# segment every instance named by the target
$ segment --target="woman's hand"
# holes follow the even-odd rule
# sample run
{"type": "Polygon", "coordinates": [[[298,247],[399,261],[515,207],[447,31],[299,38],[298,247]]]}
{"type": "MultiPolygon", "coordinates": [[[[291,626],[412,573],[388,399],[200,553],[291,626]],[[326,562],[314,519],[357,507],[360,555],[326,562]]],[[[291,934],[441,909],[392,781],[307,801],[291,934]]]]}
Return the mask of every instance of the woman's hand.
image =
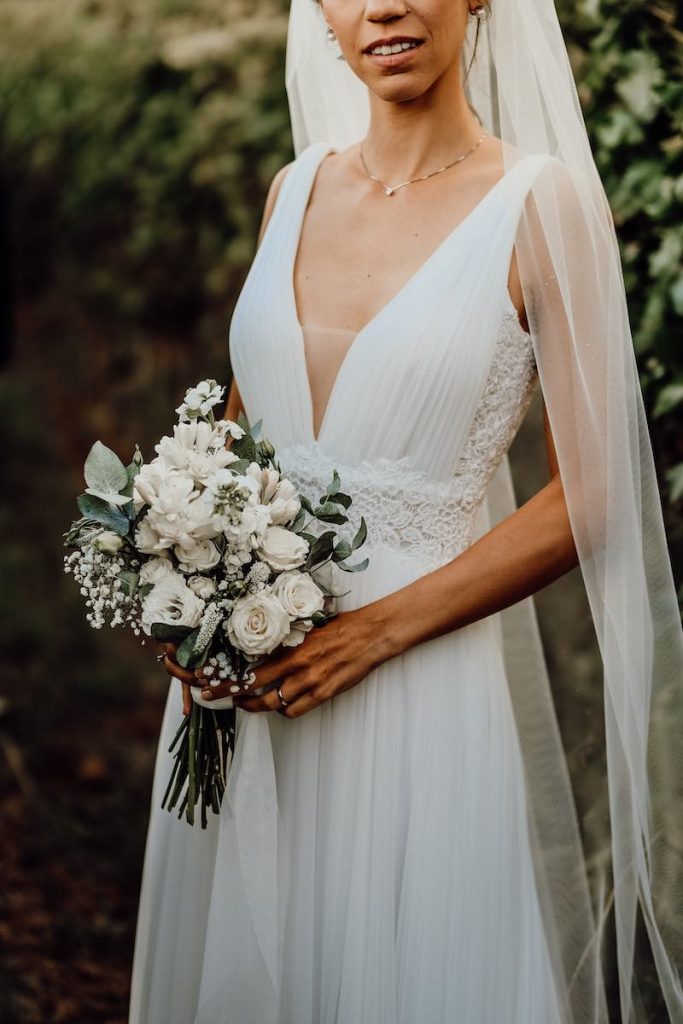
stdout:
{"type": "MultiPolygon", "coordinates": [[[[289,702],[287,707],[282,706],[275,687],[260,696],[235,695],[235,706],[247,711],[279,711],[286,717],[295,718],[356,685],[388,657],[372,617],[364,607],[356,610],[340,612],[323,626],[311,629],[300,645],[282,649],[254,669],[255,680],[249,687],[255,689],[267,686],[279,681],[284,698],[289,702]]],[[[203,686],[202,697],[209,700],[232,695],[229,687],[235,683],[229,680],[214,687],[208,686],[201,670],[195,672],[194,684],[203,686]]]]}
{"type": "Polygon", "coordinates": [[[164,653],[163,663],[168,673],[179,680],[182,684],[183,714],[187,716],[191,713],[193,700],[190,690],[190,685],[198,685],[197,680],[192,672],[180,666],[175,659],[175,655],[177,650],[177,645],[172,643],[159,643],[158,646],[160,655],[164,653]]]}

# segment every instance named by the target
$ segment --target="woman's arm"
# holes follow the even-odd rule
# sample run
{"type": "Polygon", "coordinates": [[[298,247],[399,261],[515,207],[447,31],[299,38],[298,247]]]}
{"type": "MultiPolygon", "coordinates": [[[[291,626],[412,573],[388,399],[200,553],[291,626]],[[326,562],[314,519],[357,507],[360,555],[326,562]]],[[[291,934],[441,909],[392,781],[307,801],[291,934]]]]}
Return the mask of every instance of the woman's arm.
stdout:
{"type": "Polygon", "coordinates": [[[546,441],[551,478],[548,484],[515,512],[487,533],[452,561],[365,608],[382,640],[385,657],[392,657],[419,643],[459,628],[503,609],[534,593],[574,567],[578,561],[548,420],[544,415],[546,441]]]}

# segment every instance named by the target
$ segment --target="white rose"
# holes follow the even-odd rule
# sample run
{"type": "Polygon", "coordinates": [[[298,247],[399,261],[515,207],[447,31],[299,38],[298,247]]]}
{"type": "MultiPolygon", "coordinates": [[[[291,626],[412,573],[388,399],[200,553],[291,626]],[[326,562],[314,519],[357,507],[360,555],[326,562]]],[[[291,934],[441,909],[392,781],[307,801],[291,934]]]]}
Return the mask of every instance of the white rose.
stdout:
{"type": "Polygon", "coordinates": [[[199,624],[205,605],[204,601],[194,594],[179,574],[174,572],[164,576],[143,600],[141,619],[143,628],[147,635],[151,635],[151,627],[155,622],[194,628],[199,624]]]}
{"type": "Polygon", "coordinates": [[[257,655],[268,654],[278,646],[289,632],[290,620],[284,608],[276,596],[269,590],[265,589],[253,595],[237,599],[228,622],[228,638],[236,648],[249,655],[257,655]]]}
{"type": "Polygon", "coordinates": [[[97,536],[93,542],[93,546],[99,551],[105,554],[113,556],[119,552],[123,546],[124,542],[122,537],[112,531],[104,531],[97,536]]]}
{"type": "Polygon", "coordinates": [[[283,646],[287,646],[291,647],[296,646],[303,642],[307,634],[313,627],[312,622],[303,620],[292,624],[290,631],[286,637],[282,641],[283,646]]]}
{"type": "Polygon", "coordinates": [[[156,557],[149,560],[142,567],[140,571],[140,584],[144,585],[149,584],[154,585],[159,582],[167,575],[174,572],[173,567],[169,559],[156,557]]]}
{"type": "Polygon", "coordinates": [[[291,531],[279,525],[270,525],[259,540],[256,550],[257,556],[278,572],[298,568],[306,559],[309,549],[308,541],[291,531]]]}
{"type": "Polygon", "coordinates": [[[174,552],[178,560],[180,569],[186,573],[205,572],[217,565],[221,557],[219,550],[211,540],[197,541],[190,544],[175,547],[174,552]]]}
{"type": "Polygon", "coordinates": [[[188,472],[198,482],[204,483],[218,470],[226,467],[238,459],[237,455],[225,448],[222,435],[204,421],[194,420],[188,423],[181,423],[175,426],[173,437],[165,436],[154,448],[168,465],[175,469],[188,472]]]}
{"type": "Polygon", "coordinates": [[[289,615],[295,619],[310,619],[315,612],[323,610],[325,596],[308,573],[294,570],[281,573],[277,576],[272,585],[272,589],[289,615]]]}
{"type": "Polygon", "coordinates": [[[194,594],[207,601],[216,591],[216,585],[215,581],[209,578],[201,576],[194,576],[187,581],[187,584],[194,594]]]}

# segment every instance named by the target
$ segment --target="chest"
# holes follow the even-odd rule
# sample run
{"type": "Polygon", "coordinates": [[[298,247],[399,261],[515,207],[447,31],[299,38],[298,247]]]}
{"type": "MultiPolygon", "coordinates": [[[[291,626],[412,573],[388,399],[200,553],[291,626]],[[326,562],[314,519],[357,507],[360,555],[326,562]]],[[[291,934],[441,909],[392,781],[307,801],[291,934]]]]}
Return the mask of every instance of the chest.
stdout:
{"type": "Polygon", "coordinates": [[[314,324],[358,332],[401,291],[475,206],[482,190],[480,181],[477,186],[464,187],[455,199],[452,190],[434,190],[428,198],[410,195],[410,186],[390,197],[385,196],[380,188],[364,189],[361,196],[344,196],[340,202],[332,203],[326,192],[316,185],[302,216],[301,229],[294,248],[292,279],[298,318],[302,324],[314,324]]]}

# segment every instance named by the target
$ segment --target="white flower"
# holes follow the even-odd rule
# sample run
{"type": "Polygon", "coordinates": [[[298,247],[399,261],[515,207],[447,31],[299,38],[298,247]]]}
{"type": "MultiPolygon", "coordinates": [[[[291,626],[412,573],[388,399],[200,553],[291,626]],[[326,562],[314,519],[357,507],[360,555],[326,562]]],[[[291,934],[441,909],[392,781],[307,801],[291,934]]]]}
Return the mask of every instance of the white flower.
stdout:
{"type": "Polygon", "coordinates": [[[171,471],[171,467],[163,458],[155,458],[150,463],[143,465],[134,479],[133,492],[134,509],[137,514],[144,505],[153,503],[164,481],[171,471]]]}
{"type": "Polygon", "coordinates": [[[277,571],[284,571],[297,568],[305,561],[309,550],[309,542],[297,534],[279,525],[270,525],[265,531],[257,546],[256,551],[259,558],[264,561],[277,571]]]}
{"type": "Polygon", "coordinates": [[[175,545],[174,552],[178,560],[180,569],[185,573],[205,572],[217,565],[220,560],[221,555],[215,544],[210,540],[202,541],[198,540],[186,545],[175,545]]]}
{"type": "Polygon", "coordinates": [[[140,584],[144,585],[149,584],[156,584],[167,575],[174,572],[172,564],[168,558],[160,557],[150,559],[150,560],[144,563],[140,571],[140,584]]]}
{"type": "Polygon", "coordinates": [[[184,401],[176,410],[181,421],[187,421],[195,419],[199,416],[208,416],[211,409],[222,401],[225,388],[219,385],[212,379],[208,379],[199,383],[196,387],[188,389],[185,395],[184,401]]]}
{"type": "Polygon", "coordinates": [[[324,596],[322,592],[308,573],[294,570],[280,573],[273,582],[272,589],[289,615],[295,619],[310,619],[315,612],[323,610],[324,596]]]}
{"type": "Polygon", "coordinates": [[[199,420],[175,425],[173,437],[165,436],[154,448],[170,468],[188,472],[197,482],[206,483],[212,474],[238,460],[238,456],[224,447],[223,433],[211,427],[209,423],[199,420]]]}
{"type": "Polygon", "coordinates": [[[162,553],[169,544],[163,544],[158,534],[149,522],[149,514],[141,520],[133,540],[138,551],[144,554],[155,555],[162,553]]]}
{"type": "Polygon", "coordinates": [[[343,579],[344,574],[337,564],[330,560],[323,563],[312,570],[312,577],[330,592],[332,596],[343,596],[345,586],[347,582],[343,579]]]}
{"type": "Polygon", "coordinates": [[[199,597],[206,600],[212,596],[216,590],[216,584],[214,580],[210,578],[202,576],[195,576],[186,581],[189,588],[199,597]]]}
{"type": "Polygon", "coordinates": [[[217,536],[220,531],[215,524],[211,506],[195,487],[193,479],[182,472],[174,472],[164,480],[148,513],[146,518],[160,540],[156,551],[175,546],[191,549],[196,541],[209,539],[217,536]]]}
{"type": "Polygon", "coordinates": [[[124,544],[123,538],[112,531],[104,531],[97,536],[93,542],[93,546],[99,551],[110,556],[116,554],[120,551],[124,544]]]}
{"type": "Polygon", "coordinates": [[[237,599],[228,623],[228,637],[233,646],[247,654],[254,655],[268,654],[278,646],[289,632],[290,620],[284,608],[276,596],[270,590],[263,590],[256,594],[237,599]]]}
{"type": "Polygon", "coordinates": [[[221,436],[224,442],[228,435],[237,440],[241,439],[245,435],[245,430],[235,422],[227,419],[221,419],[216,422],[215,427],[216,432],[221,436]]]}
{"type": "Polygon", "coordinates": [[[164,576],[153,588],[142,602],[141,622],[147,635],[151,635],[151,626],[155,623],[163,623],[194,628],[199,624],[205,607],[204,601],[194,594],[179,574],[174,572],[164,576]]]}
{"type": "Polygon", "coordinates": [[[256,483],[259,489],[260,502],[268,506],[272,523],[283,525],[292,521],[299,512],[301,505],[297,490],[290,480],[281,477],[277,471],[269,467],[261,468],[258,463],[252,462],[245,471],[245,475],[252,478],[256,483]]]}
{"type": "Polygon", "coordinates": [[[294,570],[282,573],[273,581],[272,589],[289,615],[296,621],[292,622],[290,633],[283,640],[283,646],[295,646],[301,643],[313,625],[311,617],[316,611],[322,611],[324,606],[324,595],[309,574],[294,570]]]}

